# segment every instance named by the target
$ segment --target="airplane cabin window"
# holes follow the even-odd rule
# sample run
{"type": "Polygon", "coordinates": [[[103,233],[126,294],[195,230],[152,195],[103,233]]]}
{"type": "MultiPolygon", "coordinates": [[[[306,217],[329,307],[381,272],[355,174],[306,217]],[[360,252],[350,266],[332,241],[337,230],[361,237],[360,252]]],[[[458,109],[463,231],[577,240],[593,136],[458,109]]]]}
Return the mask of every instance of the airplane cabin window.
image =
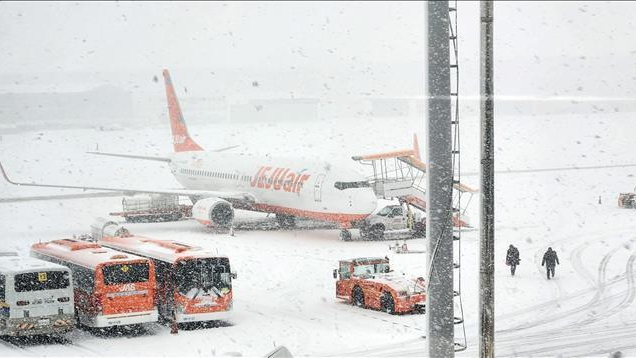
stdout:
{"type": "Polygon", "coordinates": [[[334,187],[340,190],[343,190],[353,188],[359,188],[370,187],[370,183],[366,181],[362,181],[358,182],[335,182],[334,187]]]}

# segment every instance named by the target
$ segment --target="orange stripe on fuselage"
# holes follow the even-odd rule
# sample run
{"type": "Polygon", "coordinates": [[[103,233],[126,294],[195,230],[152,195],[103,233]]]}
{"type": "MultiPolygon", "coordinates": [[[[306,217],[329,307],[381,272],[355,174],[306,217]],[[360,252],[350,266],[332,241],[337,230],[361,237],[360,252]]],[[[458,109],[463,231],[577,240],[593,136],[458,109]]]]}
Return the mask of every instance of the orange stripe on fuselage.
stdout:
{"type": "Polygon", "coordinates": [[[353,221],[358,221],[366,218],[370,214],[354,214],[334,213],[318,212],[286,207],[264,204],[253,204],[253,207],[257,210],[265,212],[303,217],[325,221],[344,223],[349,223],[353,221]]]}
{"type": "MultiPolygon", "coordinates": [[[[318,212],[299,209],[266,204],[252,204],[250,208],[251,211],[257,211],[301,217],[319,220],[339,223],[343,225],[343,227],[351,227],[351,222],[359,221],[364,219],[370,215],[368,214],[354,214],[334,213],[318,212]]],[[[197,220],[200,224],[208,226],[214,225],[210,220],[197,220]]]]}

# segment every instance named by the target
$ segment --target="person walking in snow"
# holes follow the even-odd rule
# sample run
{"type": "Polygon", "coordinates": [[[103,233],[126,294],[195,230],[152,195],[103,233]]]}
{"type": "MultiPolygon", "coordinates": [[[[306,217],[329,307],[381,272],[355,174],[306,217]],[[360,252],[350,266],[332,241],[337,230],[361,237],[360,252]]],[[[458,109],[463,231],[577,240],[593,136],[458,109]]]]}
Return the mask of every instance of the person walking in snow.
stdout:
{"type": "Polygon", "coordinates": [[[542,262],[542,266],[546,266],[547,274],[547,279],[550,279],[550,273],[554,278],[555,266],[556,264],[560,264],[558,259],[557,252],[553,251],[551,247],[549,247],[547,251],[544,254],[542,262]]]}
{"type": "Polygon", "coordinates": [[[510,246],[509,244],[509,249],[507,250],[506,261],[506,265],[510,266],[511,274],[513,277],[514,275],[516,270],[516,266],[519,265],[520,260],[519,253],[518,249],[511,244],[510,246]]]}

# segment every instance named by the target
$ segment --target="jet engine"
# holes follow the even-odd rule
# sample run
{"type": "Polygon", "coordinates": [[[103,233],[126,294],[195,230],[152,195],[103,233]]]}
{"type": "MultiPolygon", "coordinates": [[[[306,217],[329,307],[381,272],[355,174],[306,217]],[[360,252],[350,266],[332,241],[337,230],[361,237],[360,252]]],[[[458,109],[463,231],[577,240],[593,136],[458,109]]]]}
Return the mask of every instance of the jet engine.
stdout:
{"type": "Polygon", "coordinates": [[[196,201],[192,208],[192,217],[202,224],[209,226],[214,226],[226,228],[230,227],[233,221],[234,215],[234,210],[230,202],[219,198],[207,198],[196,201]]]}

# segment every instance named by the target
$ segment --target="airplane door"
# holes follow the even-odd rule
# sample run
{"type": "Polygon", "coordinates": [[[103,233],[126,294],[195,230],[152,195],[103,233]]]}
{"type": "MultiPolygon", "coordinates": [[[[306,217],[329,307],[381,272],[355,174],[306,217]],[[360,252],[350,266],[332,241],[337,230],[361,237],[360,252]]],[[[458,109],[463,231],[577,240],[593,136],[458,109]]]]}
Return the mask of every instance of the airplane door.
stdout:
{"type": "Polygon", "coordinates": [[[322,185],[325,178],[325,174],[321,174],[317,176],[314,187],[314,198],[316,202],[321,202],[322,196],[322,185]]]}

